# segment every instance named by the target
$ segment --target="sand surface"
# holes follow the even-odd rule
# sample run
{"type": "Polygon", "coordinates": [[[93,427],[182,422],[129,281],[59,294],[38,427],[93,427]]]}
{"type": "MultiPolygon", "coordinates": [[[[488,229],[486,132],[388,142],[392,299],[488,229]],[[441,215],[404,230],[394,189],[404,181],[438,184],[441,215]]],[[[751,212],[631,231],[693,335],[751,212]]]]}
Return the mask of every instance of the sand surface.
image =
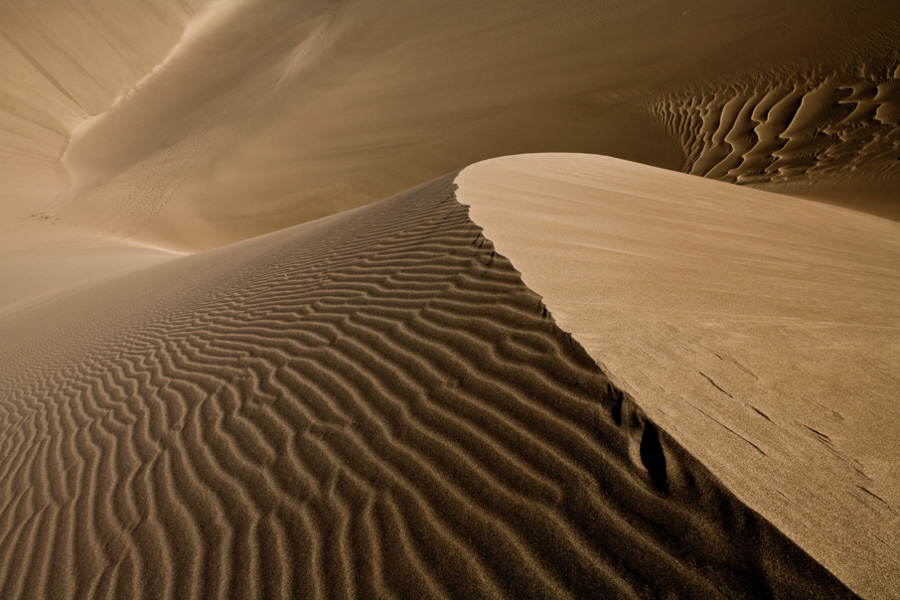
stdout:
{"type": "Polygon", "coordinates": [[[560,2],[399,0],[390,3],[256,0],[140,2],[134,11],[115,1],[3,1],[0,22],[7,46],[1,54],[5,71],[16,75],[0,83],[0,132],[17,176],[2,183],[31,211],[43,209],[67,222],[183,249],[207,248],[374,201],[487,157],[538,151],[592,152],[719,178],[769,185],[834,185],[848,180],[871,188],[872,202],[886,204],[900,177],[897,159],[900,11],[894,2],[825,2],[815,10],[774,0],[737,3],[701,0],[684,7],[661,1],[560,2]]]}
{"type": "Polygon", "coordinates": [[[548,316],[545,307],[454,198],[451,176],[383,203],[151,268],[62,297],[3,320],[0,360],[3,469],[0,473],[0,579],[3,597],[173,597],[622,598],[664,595],[686,598],[853,597],[832,575],[736,498],[644,414],[548,316]]]}
{"type": "Polygon", "coordinates": [[[898,254],[900,194],[900,6],[894,1],[805,3],[641,0],[339,1],[219,0],[0,0],[0,595],[7,597],[280,597],[479,597],[655,597],[840,597],[850,590],[867,598],[898,598],[898,505],[898,254]]]}
{"type": "Polygon", "coordinates": [[[147,261],[158,246],[181,252],[209,248],[369,203],[485,158],[527,152],[590,152],[826,200],[900,219],[896,190],[900,184],[900,75],[900,10],[894,2],[823,3],[815,11],[773,0],[738,3],[703,0],[684,7],[661,1],[467,2],[397,0],[389,5],[358,1],[289,3],[269,0],[150,0],[124,4],[117,0],[3,0],[0,4],[0,194],[0,279],[18,281],[24,252],[41,256],[26,285],[4,295],[10,305],[107,273],[104,262],[92,260],[90,247],[114,247],[123,236],[130,240],[118,264],[131,260],[134,242],[145,244],[147,261]],[[88,243],[44,244],[45,235],[9,236],[37,218],[105,240],[88,243]],[[58,276],[81,253],[78,277],[58,276]]]}
{"type": "Polygon", "coordinates": [[[895,593],[900,571],[900,449],[895,432],[900,419],[900,270],[900,224],[855,211],[682,176],[618,160],[586,155],[526,155],[489,161],[466,168],[458,179],[460,201],[471,206],[471,216],[522,273],[525,283],[542,297],[552,315],[623,388],[631,393],[654,421],[680,441],[734,491],[856,589],[874,597],[895,593]]]}

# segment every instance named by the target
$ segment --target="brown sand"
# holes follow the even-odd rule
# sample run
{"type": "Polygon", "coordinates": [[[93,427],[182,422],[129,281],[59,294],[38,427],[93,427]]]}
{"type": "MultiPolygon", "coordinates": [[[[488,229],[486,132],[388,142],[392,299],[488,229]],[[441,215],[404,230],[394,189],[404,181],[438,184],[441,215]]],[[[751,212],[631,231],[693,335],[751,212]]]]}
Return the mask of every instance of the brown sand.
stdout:
{"type": "Polygon", "coordinates": [[[83,281],[108,275],[107,266],[166,259],[153,248],[193,251],[264,233],[371,202],[479,160],[513,153],[559,151],[597,153],[854,206],[898,219],[898,128],[900,5],[890,0],[851,6],[831,1],[811,9],[773,0],[740,3],[702,0],[684,8],[668,2],[498,0],[489,3],[397,0],[390,3],[248,0],[143,0],[133,6],[116,0],[1,0],[0,5],[0,259],[0,280],[9,281],[0,312],[83,281]],[[44,216],[59,232],[21,233],[44,216]],[[129,240],[120,256],[112,257],[122,236],[129,240]]]}
{"type": "Polygon", "coordinates": [[[616,595],[745,596],[827,597],[847,593],[806,552],[867,598],[897,598],[897,406],[896,228],[882,219],[614,162],[575,156],[502,161],[465,170],[466,194],[505,204],[483,219],[524,280],[490,248],[442,188],[429,188],[379,206],[190,257],[179,257],[364,205],[483,159],[525,152],[590,152],[900,218],[900,4],[751,2],[495,1],[61,0],[0,0],[0,476],[0,588],[3,596],[194,595],[278,596],[288,588],[310,596],[616,595]],[[590,290],[589,302],[573,314],[573,281],[590,290]],[[511,219],[507,205],[525,199],[538,208],[511,219]],[[525,223],[534,249],[503,225],[525,223]],[[538,315],[542,295],[558,321],[538,315]]]}
{"type": "Polygon", "coordinates": [[[61,160],[75,130],[89,118],[107,111],[124,89],[133,86],[165,58],[181,36],[187,23],[207,4],[206,0],[148,0],[124,3],[119,0],[0,0],[0,211],[0,311],[1,315],[59,290],[171,257],[171,252],[117,239],[120,232],[80,229],[51,205],[66,191],[72,180],[61,160]]]}
{"type": "Polygon", "coordinates": [[[0,411],[2,466],[0,477],[0,591],[3,597],[240,598],[266,597],[755,598],[853,597],[833,576],[737,499],[608,381],[578,344],[556,326],[541,302],[454,199],[451,176],[382,203],[125,276],[5,319],[0,330],[0,378],[6,383],[0,411]]]}
{"type": "Polygon", "coordinates": [[[900,221],[900,207],[897,176],[900,171],[900,64],[870,70],[866,67],[831,72],[776,70],[760,78],[733,78],[693,85],[656,102],[654,108],[672,133],[678,137],[686,155],[683,171],[704,177],[827,200],[900,221]]]}
{"type": "Polygon", "coordinates": [[[882,205],[897,186],[900,169],[896,161],[900,10],[895,2],[825,3],[815,9],[774,0],[736,3],[700,0],[685,8],[668,2],[496,0],[492,2],[407,0],[389,2],[233,0],[218,3],[150,0],[134,13],[115,0],[19,2],[3,0],[0,27],[9,45],[1,55],[4,69],[17,75],[0,83],[0,137],[17,176],[1,184],[21,199],[24,214],[43,209],[69,224],[139,237],[156,245],[184,249],[207,248],[367,203],[485,158],[534,151],[592,152],[728,179],[775,185],[853,180],[870,186],[882,205]]]}
{"type": "Polygon", "coordinates": [[[859,592],[870,597],[894,597],[900,577],[900,450],[896,432],[900,419],[900,271],[900,224],[862,213],[684,176],[614,159],[584,155],[527,155],[488,161],[465,169],[459,179],[459,197],[501,252],[523,272],[525,284],[542,296],[551,314],[662,428],[682,443],[738,495],[859,592]]]}

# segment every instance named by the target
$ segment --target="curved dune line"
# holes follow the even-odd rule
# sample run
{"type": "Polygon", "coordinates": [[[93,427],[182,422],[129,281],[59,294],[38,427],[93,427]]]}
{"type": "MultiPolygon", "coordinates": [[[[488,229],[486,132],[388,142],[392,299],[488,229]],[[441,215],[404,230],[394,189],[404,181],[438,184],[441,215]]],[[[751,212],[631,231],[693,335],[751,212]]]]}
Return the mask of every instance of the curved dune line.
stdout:
{"type": "MultiPolygon", "coordinates": [[[[464,419],[456,414],[462,409],[456,404],[451,411],[445,406],[420,401],[426,396],[429,386],[407,377],[402,373],[385,369],[379,372],[372,370],[370,383],[381,396],[388,397],[392,392],[410,400],[405,407],[404,417],[413,421],[428,433],[454,446],[455,451],[471,458],[480,457],[484,459],[484,464],[475,468],[489,469],[493,477],[513,480],[507,487],[520,493],[553,499],[558,499],[558,489],[552,480],[548,479],[536,468],[509,451],[518,449],[506,448],[493,444],[491,435],[497,435],[497,424],[505,422],[504,415],[493,413],[486,422],[491,428],[485,431],[484,423],[478,423],[470,418],[464,419]],[[466,447],[474,444],[471,454],[466,447]]],[[[378,355],[408,364],[416,362],[417,358],[413,353],[406,354],[399,345],[388,346],[389,341],[386,337],[374,338],[384,344],[377,351],[378,355]]],[[[544,446],[543,451],[553,451],[550,447],[544,446]]]]}
{"type": "MultiPolygon", "coordinates": [[[[494,482],[479,469],[477,462],[463,460],[458,467],[452,463],[456,462],[454,455],[453,448],[438,441],[435,445],[435,440],[424,438],[415,421],[404,419],[407,425],[403,441],[413,445],[414,454],[408,459],[412,461],[419,457],[431,457],[430,471],[440,470],[443,477],[452,481],[458,481],[463,485],[474,476],[475,481],[468,484],[486,495],[485,498],[497,499],[501,505],[505,505],[505,511],[515,511],[517,500],[516,496],[512,490],[503,490],[496,488],[494,482]],[[443,467],[438,462],[444,457],[443,467]]],[[[530,516],[534,519],[541,520],[541,515],[533,512],[530,516]]],[[[491,510],[487,505],[481,504],[481,510],[491,510]]],[[[387,414],[393,412],[388,409],[383,409],[379,412],[387,414]]],[[[368,433],[363,429],[362,434],[368,433]]],[[[502,517],[498,511],[498,517],[502,517]]]]}
{"type": "Polygon", "coordinates": [[[773,73],[771,79],[779,83],[710,81],[683,93],[670,94],[654,103],[651,108],[681,143],[686,157],[684,172],[725,181],[754,184],[855,177],[888,178],[897,174],[896,144],[900,137],[894,95],[879,91],[896,89],[897,81],[888,68],[886,73],[816,75],[811,73],[783,76],[773,73]]]}
{"type": "MultiPolygon", "coordinates": [[[[444,438],[449,434],[462,449],[462,444],[469,445],[480,439],[490,440],[492,436],[505,435],[501,431],[506,429],[519,438],[517,446],[509,449],[521,456],[523,447],[530,443],[540,444],[540,438],[532,434],[527,434],[527,424],[514,424],[507,415],[471,399],[477,399],[477,395],[467,393],[465,389],[458,389],[457,394],[457,401],[450,406],[444,407],[440,405],[418,401],[409,405],[408,412],[420,415],[418,419],[427,419],[432,426],[445,431],[444,438]],[[484,418],[479,418],[474,410],[484,412],[484,418]],[[459,423],[459,429],[455,431],[449,426],[459,423]],[[465,414],[466,420],[458,418],[465,414]],[[520,437],[526,432],[527,438],[520,437]],[[473,427],[477,428],[474,436],[473,427]]],[[[556,498],[558,487],[542,476],[538,466],[525,464],[527,487],[518,493],[535,494],[533,477],[538,477],[539,487],[547,487],[548,498],[556,498]]],[[[427,390],[436,387],[440,382],[411,382],[412,388],[392,378],[391,385],[382,389],[404,390],[403,397],[421,398],[427,394],[427,390]]],[[[552,445],[541,445],[534,454],[544,457],[556,454],[552,445]]],[[[413,355],[401,355],[401,359],[408,364],[414,364],[421,359],[413,355]]],[[[495,458],[482,456],[483,460],[488,458],[486,467],[493,470],[497,468],[495,458]]],[[[552,415],[544,414],[535,418],[544,424],[553,419],[552,415]]],[[[496,472],[494,476],[509,477],[516,474],[507,472],[496,472]]],[[[471,382],[472,371],[466,371],[466,367],[462,367],[471,382]]],[[[505,451],[501,449],[490,449],[491,453],[505,451]]],[[[422,372],[429,373],[428,367],[422,372]]]]}
{"type": "Polygon", "coordinates": [[[556,327],[543,304],[468,217],[447,177],[360,211],[176,261],[58,301],[77,308],[58,321],[38,311],[3,324],[4,332],[26,332],[39,323],[75,333],[27,350],[21,362],[3,360],[23,350],[11,336],[0,350],[0,372],[8,397],[1,402],[0,448],[9,450],[0,463],[0,596],[41,597],[199,598],[204,597],[638,598],[670,593],[689,598],[754,597],[772,592],[800,598],[811,588],[836,597],[852,597],[832,577],[736,500],[615,388],[574,340],[556,327]],[[766,556],[782,557],[785,565],[773,570],[766,556]]]}

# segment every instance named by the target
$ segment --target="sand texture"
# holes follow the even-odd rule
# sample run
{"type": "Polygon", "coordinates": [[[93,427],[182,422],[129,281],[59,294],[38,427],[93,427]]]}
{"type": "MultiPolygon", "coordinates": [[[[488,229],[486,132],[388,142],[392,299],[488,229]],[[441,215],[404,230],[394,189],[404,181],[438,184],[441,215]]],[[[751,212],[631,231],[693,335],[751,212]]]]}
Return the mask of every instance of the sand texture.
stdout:
{"type": "Polygon", "coordinates": [[[809,189],[808,195],[829,199],[828,188],[842,189],[845,193],[829,198],[856,198],[855,207],[896,220],[900,219],[897,178],[900,141],[900,69],[889,67],[880,73],[836,72],[827,75],[781,71],[750,81],[723,81],[694,85],[657,102],[655,109],[668,128],[681,142],[686,158],[683,168],[685,172],[713,179],[796,193],[809,189]]]}
{"type": "Polygon", "coordinates": [[[686,8],[667,2],[494,0],[490,2],[425,0],[280,2],[271,0],[147,1],[126,18],[119,1],[3,1],[0,28],[12,45],[0,55],[12,77],[0,83],[3,156],[16,165],[14,181],[4,179],[11,216],[44,211],[70,224],[184,250],[208,248],[368,203],[487,158],[525,152],[590,152],[727,179],[765,180],[769,186],[848,180],[840,173],[857,165],[855,149],[867,144],[857,136],[874,132],[881,140],[865,150],[866,168],[853,170],[848,179],[869,189],[869,200],[844,195],[843,203],[895,205],[899,177],[896,104],[900,53],[900,9],[895,2],[825,2],[816,8],[774,0],[741,3],[701,0],[686,8]]]}
{"type": "Polygon", "coordinates": [[[554,0],[0,0],[0,598],[477,598],[900,598],[900,80],[900,4],[896,0],[797,2],[778,0],[554,0]]]}
{"type": "Polygon", "coordinates": [[[541,296],[561,328],[571,333],[660,426],[684,444],[730,488],[855,588],[873,596],[897,594],[900,570],[900,448],[895,431],[900,419],[900,271],[900,224],[863,213],[684,176],[608,158],[585,155],[530,155],[498,159],[468,167],[459,178],[459,197],[498,248],[524,273],[524,282],[541,296]]]}
{"type": "Polygon", "coordinates": [[[4,321],[0,377],[7,383],[0,416],[4,460],[0,483],[0,579],[3,597],[403,597],[695,597],[852,597],[835,578],[740,502],[642,413],[547,314],[540,300],[455,201],[450,177],[368,208],[174,262],[72,295],[4,321]],[[45,323],[38,339],[30,335],[35,321],[45,323]]]}

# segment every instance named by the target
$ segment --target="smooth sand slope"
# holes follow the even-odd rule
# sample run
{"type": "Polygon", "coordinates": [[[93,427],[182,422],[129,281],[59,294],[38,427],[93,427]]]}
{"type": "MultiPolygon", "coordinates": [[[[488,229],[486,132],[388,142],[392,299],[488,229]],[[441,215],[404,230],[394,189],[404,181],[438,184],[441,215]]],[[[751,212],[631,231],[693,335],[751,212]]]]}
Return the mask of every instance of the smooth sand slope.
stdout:
{"type": "Polygon", "coordinates": [[[119,239],[118,232],[80,229],[48,207],[71,185],[71,175],[61,161],[76,129],[90,118],[107,111],[120,95],[148,75],[177,44],[187,26],[208,3],[204,0],[144,0],[135,3],[118,0],[0,0],[0,201],[0,312],[0,316],[56,291],[168,258],[170,253],[119,239]]]}
{"type": "Polygon", "coordinates": [[[0,163],[3,167],[0,189],[4,201],[0,206],[0,216],[11,217],[24,207],[36,210],[53,198],[66,183],[66,175],[58,162],[69,143],[73,131],[87,119],[107,110],[126,87],[133,86],[162,61],[181,36],[187,24],[206,3],[198,0],[151,0],[127,3],[111,0],[1,0],[0,5],[0,66],[3,76],[0,86],[0,163]]]}
{"type": "Polygon", "coordinates": [[[852,598],[831,574],[740,502],[611,383],[579,345],[558,328],[541,301],[454,198],[452,177],[446,177],[382,203],[127,275],[3,319],[0,329],[0,379],[4,384],[0,413],[0,596],[23,598],[427,597],[592,598],[667,597],[692,598],[852,598]]]}
{"type": "Polygon", "coordinates": [[[60,219],[56,227],[87,226],[90,230],[135,237],[157,246],[194,250],[252,236],[371,202],[485,158],[525,152],[560,151],[599,153],[716,178],[834,197],[833,187],[854,191],[836,197],[842,202],[897,215],[900,78],[900,7],[895,1],[791,3],[774,0],[731,2],[700,0],[683,7],[668,1],[404,0],[391,1],[158,0],[124,3],[118,0],[0,1],[0,159],[3,220],[24,219],[37,211],[60,219]]]}
{"type": "Polygon", "coordinates": [[[661,427],[686,446],[730,488],[856,590],[870,597],[897,597],[900,580],[900,401],[900,224],[853,211],[712,182],[608,158],[584,155],[532,155],[495,159],[464,169],[459,179],[458,196],[497,247],[524,275],[524,282],[540,295],[556,320],[661,427]]]}

